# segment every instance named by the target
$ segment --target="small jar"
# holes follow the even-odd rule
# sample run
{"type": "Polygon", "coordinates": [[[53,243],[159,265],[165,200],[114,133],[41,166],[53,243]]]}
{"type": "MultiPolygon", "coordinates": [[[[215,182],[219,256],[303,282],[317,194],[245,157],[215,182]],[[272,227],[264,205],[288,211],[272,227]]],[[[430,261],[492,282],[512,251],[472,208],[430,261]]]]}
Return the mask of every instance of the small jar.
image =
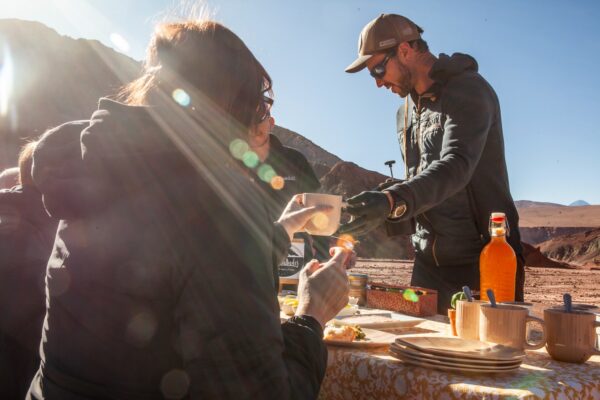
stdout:
{"type": "Polygon", "coordinates": [[[353,297],[358,299],[358,306],[366,306],[366,288],[368,280],[368,274],[352,273],[348,274],[349,286],[349,297],[353,297]]]}

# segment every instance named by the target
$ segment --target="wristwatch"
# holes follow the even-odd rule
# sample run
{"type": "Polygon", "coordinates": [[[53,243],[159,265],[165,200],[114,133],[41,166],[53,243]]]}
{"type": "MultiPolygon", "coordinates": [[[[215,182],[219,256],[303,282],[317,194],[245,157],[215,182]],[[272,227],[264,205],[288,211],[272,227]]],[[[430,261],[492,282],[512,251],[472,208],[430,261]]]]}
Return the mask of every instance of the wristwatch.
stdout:
{"type": "Polygon", "coordinates": [[[390,196],[393,201],[393,205],[391,209],[390,213],[388,216],[389,219],[397,219],[402,217],[406,212],[407,208],[406,203],[402,200],[398,199],[398,197],[394,195],[395,194],[391,191],[383,191],[390,196]]]}

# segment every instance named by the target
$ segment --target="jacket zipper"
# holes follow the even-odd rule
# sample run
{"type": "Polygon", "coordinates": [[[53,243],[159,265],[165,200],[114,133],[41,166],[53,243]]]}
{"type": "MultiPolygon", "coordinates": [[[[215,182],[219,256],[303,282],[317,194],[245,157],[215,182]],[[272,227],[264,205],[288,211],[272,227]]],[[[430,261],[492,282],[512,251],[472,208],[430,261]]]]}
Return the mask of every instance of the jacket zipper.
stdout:
{"type": "MultiPolygon", "coordinates": [[[[422,161],[421,157],[424,151],[422,146],[421,127],[421,100],[422,96],[418,96],[416,118],[417,116],[416,138],[419,151],[419,156],[417,169],[415,175],[418,175],[421,171],[422,161]]],[[[432,247],[432,255],[436,266],[439,267],[440,265],[437,258],[436,250],[437,234],[433,230],[433,225],[425,213],[422,214],[427,221],[431,227],[432,232],[434,237],[432,247]]],[[[430,95],[426,97],[431,97],[430,95]]]]}
{"type": "Polygon", "coordinates": [[[421,96],[418,97],[417,106],[417,114],[416,112],[417,121],[416,134],[417,144],[419,151],[419,155],[417,168],[415,176],[416,175],[418,175],[422,170],[422,159],[421,157],[423,153],[423,150],[421,140],[421,129],[420,125],[421,119],[421,108],[420,104],[421,100],[421,96]]]}
{"type": "Polygon", "coordinates": [[[422,213],[423,216],[427,221],[430,224],[432,232],[434,237],[432,247],[432,255],[434,259],[434,261],[437,267],[441,266],[440,265],[438,261],[435,248],[436,248],[437,236],[437,235],[433,229],[433,225],[425,213],[422,213]]]}

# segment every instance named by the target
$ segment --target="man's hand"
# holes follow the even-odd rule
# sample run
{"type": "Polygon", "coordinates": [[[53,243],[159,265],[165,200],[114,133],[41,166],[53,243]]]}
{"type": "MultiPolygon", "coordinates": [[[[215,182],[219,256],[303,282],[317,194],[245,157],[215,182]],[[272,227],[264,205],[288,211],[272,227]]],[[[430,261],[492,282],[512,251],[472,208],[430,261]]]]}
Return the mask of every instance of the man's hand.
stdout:
{"type": "Polygon", "coordinates": [[[347,212],[356,218],[348,223],[342,225],[339,230],[339,234],[349,234],[355,236],[363,235],[381,225],[389,215],[393,205],[390,200],[387,194],[383,192],[373,191],[366,191],[347,200],[346,212],[347,212]]]}
{"type": "Polygon", "coordinates": [[[299,304],[295,315],[308,315],[314,318],[324,327],[326,322],[334,318],[341,309],[346,306],[348,302],[349,286],[345,264],[352,259],[353,255],[351,251],[338,247],[334,247],[329,251],[333,256],[330,260],[320,265],[317,260],[313,260],[306,265],[300,273],[298,289],[298,296],[299,304]]]}

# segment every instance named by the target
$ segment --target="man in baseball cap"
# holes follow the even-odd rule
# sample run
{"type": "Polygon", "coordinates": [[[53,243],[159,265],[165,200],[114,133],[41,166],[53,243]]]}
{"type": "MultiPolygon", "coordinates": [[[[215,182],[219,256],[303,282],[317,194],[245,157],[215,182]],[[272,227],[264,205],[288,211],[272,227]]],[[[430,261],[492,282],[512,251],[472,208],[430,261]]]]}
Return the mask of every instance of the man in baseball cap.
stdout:
{"type": "Polygon", "coordinates": [[[350,73],[357,72],[365,68],[368,60],[375,54],[391,49],[396,48],[400,43],[413,41],[421,38],[422,29],[406,17],[393,14],[381,14],[380,16],[367,24],[363,29],[359,37],[358,50],[359,57],[344,70],[350,73]]]}
{"type": "Polygon", "coordinates": [[[358,58],[345,69],[351,74],[368,68],[378,87],[384,87],[406,99],[397,116],[397,129],[406,169],[406,179],[379,191],[367,191],[348,199],[347,211],[356,218],[340,227],[340,233],[362,235],[385,223],[393,225],[416,219],[416,229],[412,239],[416,254],[411,284],[438,290],[438,313],[445,313],[450,304],[451,295],[466,285],[479,290],[479,255],[484,245],[489,241],[488,220],[491,213],[497,211],[505,212],[512,230],[508,240],[517,255],[516,293],[515,300],[523,301],[524,270],[518,225],[518,216],[509,188],[499,102],[493,88],[478,72],[477,62],[471,56],[460,54],[434,56],[421,36],[424,30],[404,16],[383,13],[364,27],[358,40],[358,58]]]}

